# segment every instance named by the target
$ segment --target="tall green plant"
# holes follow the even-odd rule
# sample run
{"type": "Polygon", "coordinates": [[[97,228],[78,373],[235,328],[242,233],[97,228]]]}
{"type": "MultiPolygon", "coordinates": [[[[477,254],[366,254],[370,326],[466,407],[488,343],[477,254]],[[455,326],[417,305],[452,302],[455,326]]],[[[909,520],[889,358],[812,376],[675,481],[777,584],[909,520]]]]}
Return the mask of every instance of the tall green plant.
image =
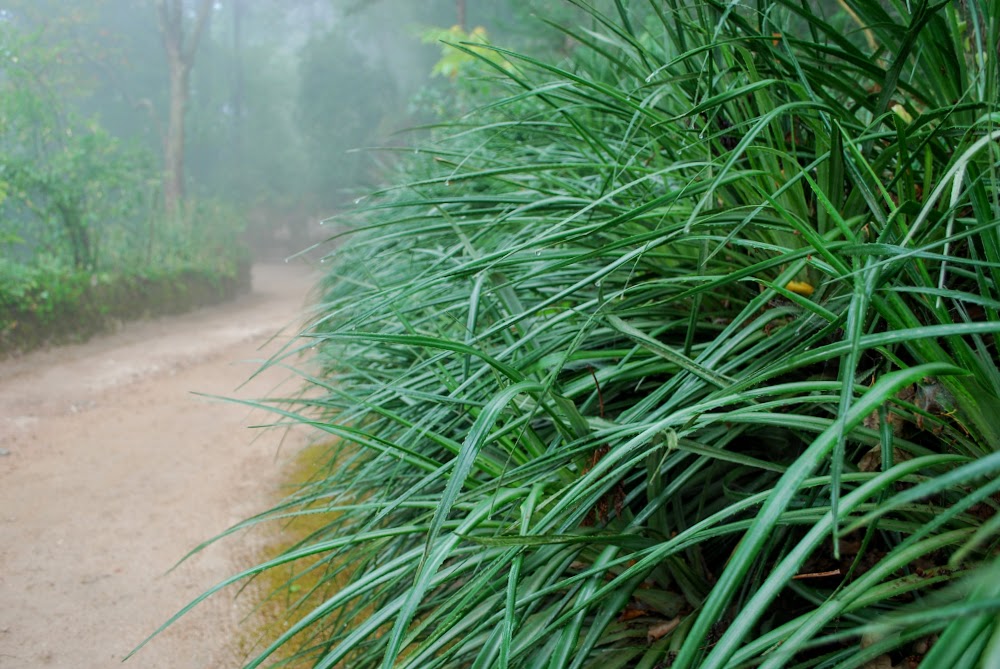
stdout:
{"type": "Polygon", "coordinates": [[[146,181],[153,173],[148,155],[109,135],[97,122],[80,120],[63,98],[71,87],[62,63],[65,56],[60,46],[47,44],[5,25],[0,32],[5,61],[0,67],[0,170],[5,198],[0,199],[0,229],[5,233],[3,242],[13,247],[11,255],[30,265],[38,255],[53,258],[76,270],[96,270],[102,261],[102,242],[119,228],[128,230],[144,223],[142,195],[146,181]]]}
{"type": "Polygon", "coordinates": [[[1000,12],[994,1],[889,3],[847,0],[826,14],[798,2],[615,2],[608,13],[576,0],[592,25],[562,28],[577,51],[560,66],[494,47],[514,68],[493,68],[507,95],[486,102],[476,123],[460,125],[406,162],[409,182],[374,196],[358,213],[349,237],[333,249],[316,318],[296,349],[312,352],[319,369],[301,372],[309,390],[301,397],[266,401],[285,420],[308,423],[336,438],[327,469],[264,519],[326,513],[330,523],[298,546],[226,583],[304,559],[322,578],[295,602],[303,615],[246,666],[257,667],[281,649],[318,667],[858,667],[911,655],[928,667],[981,667],[1000,661],[995,590],[1000,382],[996,346],[1000,260],[995,43],[1000,35],[1000,12]]]}

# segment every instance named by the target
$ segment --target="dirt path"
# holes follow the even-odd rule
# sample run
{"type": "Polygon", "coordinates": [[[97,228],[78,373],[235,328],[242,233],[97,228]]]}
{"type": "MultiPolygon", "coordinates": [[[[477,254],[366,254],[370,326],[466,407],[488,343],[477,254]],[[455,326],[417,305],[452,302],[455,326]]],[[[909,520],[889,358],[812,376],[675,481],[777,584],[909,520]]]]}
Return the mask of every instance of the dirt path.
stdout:
{"type": "MultiPolygon", "coordinates": [[[[150,632],[191,599],[250,559],[246,541],[225,541],[211,547],[170,573],[166,573],[188,550],[236,522],[266,508],[279,481],[279,432],[252,432],[244,426],[271,419],[265,414],[195,396],[190,391],[249,398],[265,396],[289,375],[276,369],[237,390],[267,354],[288,339],[294,324],[262,351],[259,346],[296,320],[314,278],[302,267],[260,266],[254,269],[254,293],[229,304],[183,316],[129,325],[120,332],[85,344],[36,353],[0,365],[0,669],[66,668],[191,669],[238,666],[231,630],[245,603],[224,592],[190,614],[123,665],[119,661],[150,632]]],[[[297,446],[286,444],[282,451],[290,454],[297,446]]]]}

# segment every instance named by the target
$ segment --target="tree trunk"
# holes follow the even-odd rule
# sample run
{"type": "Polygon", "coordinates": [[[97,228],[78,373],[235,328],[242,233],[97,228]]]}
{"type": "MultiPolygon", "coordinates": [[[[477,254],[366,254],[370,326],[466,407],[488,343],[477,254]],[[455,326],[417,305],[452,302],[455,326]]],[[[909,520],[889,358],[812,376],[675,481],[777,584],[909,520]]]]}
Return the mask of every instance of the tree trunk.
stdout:
{"type": "Polygon", "coordinates": [[[464,30],[467,30],[466,9],[466,0],[456,0],[457,25],[464,30]]]}
{"type": "Polygon", "coordinates": [[[238,125],[242,119],[243,111],[244,85],[243,50],[242,27],[245,10],[244,0],[233,0],[233,47],[234,59],[233,104],[233,113],[238,125]]]}
{"type": "Polygon", "coordinates": [[[60,217],[69,240],[74,261],[74,268],[79,270],[83,269],[89,270],[94,268],[94,252],[89,232],[79,205],[74,202],[57,200],[54,206],[60,217]]]}
{"type": "Polygon", "coordinates": [[[176,214],[184,198],[184,118],[187,105],[189,77],[187,68],[180,64],[171,63],[169,68],[170,76],[170,89],[168,127],[164,140],[164,164],[165,170],[163,188],[165,209],[168,215],[176,214]]]}
{"type": "Polygon", "coordinates": [[[184,199],[184,119],[189,97],[190,72],[194,62],[195,53],[212,8],[213,0],[199,0],[198,9],[190,38],[185,40],[183,0],[156,0],[157,17],[167,59],[169,79],[169,114],[166,132],[163,138],[164,158],[163,196],[165,210],[168,216],[177,216],[184,199]]]}
{"type": "Polygon", "coordinates": [[[232,0],[233,17],[233,51],[232,114],[232,154],[236,171],[235,178],[235,192],[241,196],[246,193],[246,171],[244,167],[244,94],[245,84],[243,54],[243,24],[246,8],[243,0],[232,0]]]}

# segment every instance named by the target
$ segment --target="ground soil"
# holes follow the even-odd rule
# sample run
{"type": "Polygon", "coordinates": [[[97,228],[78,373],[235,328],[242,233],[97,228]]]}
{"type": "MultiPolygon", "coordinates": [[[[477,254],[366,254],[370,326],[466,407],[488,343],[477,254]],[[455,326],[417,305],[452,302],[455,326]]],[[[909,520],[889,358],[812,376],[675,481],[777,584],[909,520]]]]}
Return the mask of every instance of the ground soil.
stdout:
{"type": "Polygon", "coordinates": [[[263,359],[288,342],[301,320],[302,309],[315,278],[306,268],[278,265],[254,267],[254,292],[231,303],[180,316],[130,324],[114,335],[0,362],[0,669],[74,668],[191,669],[239,666],[245,642],[235,627],[250,603],[232,591],[221,593],[178,621],[122,666],[121,659],[171,615],[211,585],[252,562],[261,544],[270,540],[262,533],[241,533],[212,546],[169,571],[190,549],[275,501],[282,463],[308,440],[308,434],[274,431],[251,431],[247,426],[273,420],[272,415],[197,395],[193,392],[252,399],[296,388],[287,370],[272,369],[241,387],[263,359]]]}

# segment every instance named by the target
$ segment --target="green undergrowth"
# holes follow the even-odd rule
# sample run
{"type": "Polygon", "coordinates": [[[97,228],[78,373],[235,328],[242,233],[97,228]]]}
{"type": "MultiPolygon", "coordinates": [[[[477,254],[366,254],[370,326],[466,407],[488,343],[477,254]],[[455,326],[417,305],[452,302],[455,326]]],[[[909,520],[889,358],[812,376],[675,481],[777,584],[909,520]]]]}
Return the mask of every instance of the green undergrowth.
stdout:
{"type": "Polygon", "coordinates": [[[141,318],[181,313],[230,299],[251,289],[249,261],[242,261],[226,269],[180,268],[173,270],[140,270],[127,274],[55,271],[11,266],[0,281],[0,356],[26,352],[46,345],[83,342],[96,334],[114,330],[121,322],[141,318]]]}

